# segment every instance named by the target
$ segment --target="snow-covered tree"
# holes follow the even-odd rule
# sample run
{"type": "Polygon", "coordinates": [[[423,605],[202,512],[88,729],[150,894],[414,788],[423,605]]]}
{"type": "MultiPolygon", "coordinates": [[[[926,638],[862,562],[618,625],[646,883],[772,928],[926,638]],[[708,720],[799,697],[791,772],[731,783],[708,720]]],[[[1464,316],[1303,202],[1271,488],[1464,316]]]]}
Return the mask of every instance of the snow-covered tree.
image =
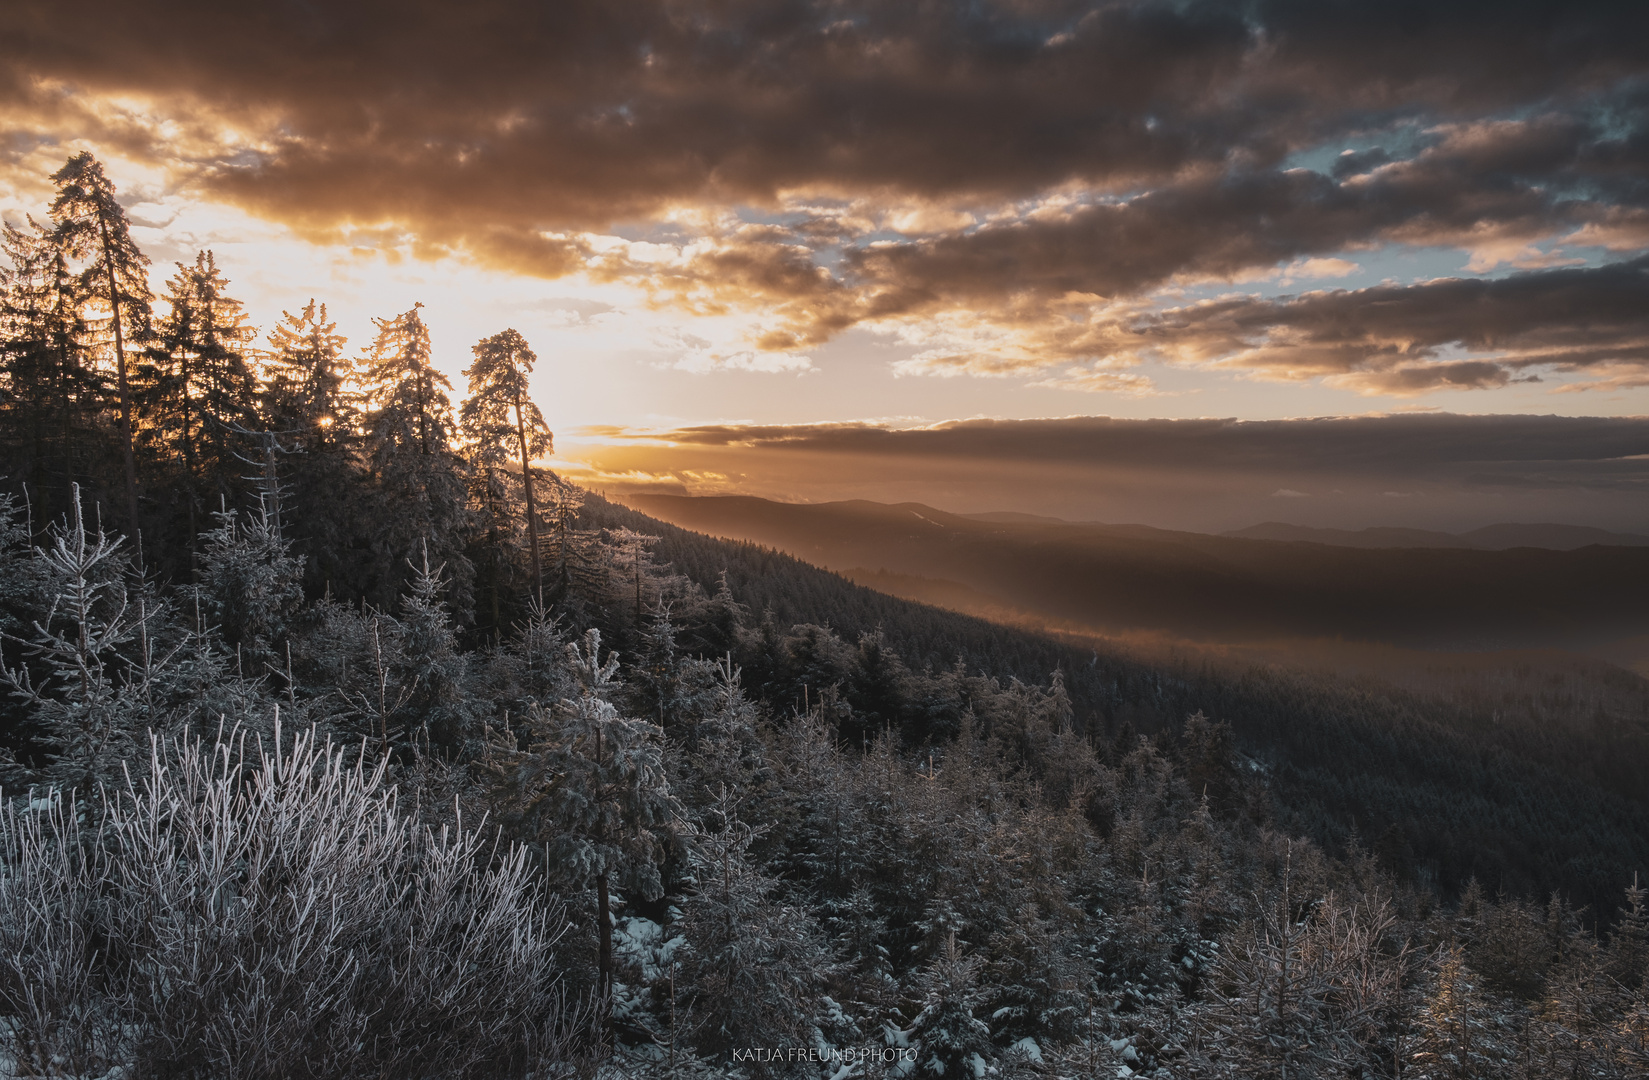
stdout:
{"type": "Polygon", "coordinates": [[[927,968],[923,971],[917,983],[923,1006],[905,1036],[917,1052],[916,1076],[955,1078],[983,1076],[993,1055],[989,1025],[975,1014],[984,1004],[984,990],[979,984],[981,959],[965,954],[954,933],[949,934],[927,968]]]}
{"type": "Polygon", "coordinates": [[[520,736],[513,731],[494,734],[485,764],[493,778],[491,798],[498,815],[522,835],[548,846],[557,876],[571,888],[595,888],[597,898],[598,990],[603,1000],[610,997],[613,975],[611,896],[615,887],[642,899],[654,899],[663,892],[659,861],[680,827],[682,807],[670,791],[664,761],[664,734],[655,724],[622,715],[610,699],[616,689],[617,657],[601,655],[600,631],[589,630],[581,641],[567,646],[568,663],[582,684],[578,695],[551,708],[533,707],[519,722],[520,736]]]}
{"type": "Polygon", "coordinates": [[[680,982],[695,1022],[695,1043],[708,1057],[724,1057],[731,1049],[774,1045],[813,1046],[826,983],[836,968],[823,933],[806,909],[779,897],[779,881],[762,873],[751,861],[750,846],[765,829],[748,825],[739,818],[738,796],[724,786],[692,834],[692,888],[681,902],[682,917],[673,927],[683,936],[680,982]]]}

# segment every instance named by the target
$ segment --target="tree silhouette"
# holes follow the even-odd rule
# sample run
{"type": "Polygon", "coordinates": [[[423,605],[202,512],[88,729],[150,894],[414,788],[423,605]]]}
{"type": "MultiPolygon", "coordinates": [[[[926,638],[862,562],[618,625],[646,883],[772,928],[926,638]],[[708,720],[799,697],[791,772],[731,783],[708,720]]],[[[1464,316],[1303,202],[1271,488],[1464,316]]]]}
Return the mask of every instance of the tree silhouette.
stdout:
{"type": "Polygon", "coordinates": [[[471,445],[471,462],[491,474],[513,459],[520,462],[533,593],[538,603],[542,603],[543,582],[537,508],[531,460],[551,451],[554,439],[537,405],[531,400],[526,379],[537,359],[524,338],[512,328],[483,340],[473,347],[474,362],[466,371],[469,395],[461,410],[462,431],[471,445]]]}
{"type": "Polygon", "coordinates": [[[368,406],[365,422],[368,453],[381,500],[379,517],[367,531],[377,540],[380,576],[374,598],[380,608],[390,608],[399,589],[407,559],[414,556],[419,542],[428,542],[431,562],[447,567],[455,612],[467,613],[471,567],[461,550],[467,503],[461,460],[453,450],[453,421],[449,379],[433,365],[430,332],[419,317],[420,304],[394,318],[373,320],[379,329],[369,355],[364,379],[368,406]]]}
{"type": "Polygon", "coordinates": [[[126,341],[147,341],[151,335],[151,293],[146,274],[149,262],[130,237],[128,220],[100,163],[87,151],[73,156],[51,178],[59,190],[50,207],[55,242],[71,258],[88,260],[79,275],[83,298],[106,305],[116,370],[128,517],[135,536],[139,526],[131,396],[128,379],[126,341]]]}

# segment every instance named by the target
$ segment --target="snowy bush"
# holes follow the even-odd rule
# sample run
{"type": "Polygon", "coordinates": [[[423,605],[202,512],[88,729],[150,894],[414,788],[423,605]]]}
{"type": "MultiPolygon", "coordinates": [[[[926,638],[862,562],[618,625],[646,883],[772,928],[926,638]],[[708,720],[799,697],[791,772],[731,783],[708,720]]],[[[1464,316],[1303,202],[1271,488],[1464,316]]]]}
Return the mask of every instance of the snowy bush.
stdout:
{"type": "Polygon", "coordinates": [[[119,789],[94,798],[36,799],[0,807],[0,1038],[20,1075],[98,1076],[119,1065],[129,1077],[263,1078],[373,1076],[436,1078],[564,1075],[580,1013],[564,1000],[554,950],[565,924],[561,908],[538,892],[521,848],[500,849],[475,828],[423,829],[401,813],[382,764],[371,771],[310,732],[284,743],[277,727],[275,746],[248,751],[245,736],[214,742],[157,740],[119,789]]]}

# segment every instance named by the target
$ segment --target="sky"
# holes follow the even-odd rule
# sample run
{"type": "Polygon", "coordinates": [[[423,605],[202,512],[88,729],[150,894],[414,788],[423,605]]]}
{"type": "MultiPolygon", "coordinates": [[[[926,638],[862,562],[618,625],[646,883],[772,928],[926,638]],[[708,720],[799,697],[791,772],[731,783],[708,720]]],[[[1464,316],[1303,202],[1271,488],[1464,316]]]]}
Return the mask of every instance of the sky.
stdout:
{"type": "Polygon", "coordinates": [[[105,162],[161,286],[174,264],[208,247],[259,327],[320,299],[357,349],[370,343],[372,321],[423,303],[439,362],[461,393],[471,343],[513,325],[538,352],[533,391],[558,437],[553,467],[601,489],[749,493],[789,499],[909,498],[964,512],[1004,509],[1189,528],[1234,528],[1260,521],[1463,528],[1504,520],[1564,520],[1649,532],[1649,5],[1518,0],[1179,0],[1175,2],[731,0],[209,3],[15,0],[0,13],[0,214],[13,223],[44,212],[52,171],[81,149],[105,162]]]}

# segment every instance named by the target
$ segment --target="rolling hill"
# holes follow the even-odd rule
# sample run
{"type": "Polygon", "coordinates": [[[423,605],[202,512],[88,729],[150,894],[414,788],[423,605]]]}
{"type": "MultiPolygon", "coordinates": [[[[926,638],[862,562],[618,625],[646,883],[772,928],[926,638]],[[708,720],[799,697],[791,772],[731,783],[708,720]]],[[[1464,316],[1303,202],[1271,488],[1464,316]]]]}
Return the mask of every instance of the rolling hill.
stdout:
{"type": "Polygon", "coordinates": [[[1649,548],[1594,545],[1567,551],[1527,547],[1494,550],[1460,547],[1351,547],[1304,541],[1204,535],[1131,525],[1075,523],[1017,515],[961,516],[916,503],[889,505],[862,501],[793,505],[750,497],[639,495],[628,499],[639,510],[684,528],[768,546],[866,582],[877,573],[904,579],[904,595],[997,617],[1012,614],[1062,627],[1112,633],[1150,631],[1211,643],[1284,638],[1338,638],[1430,649],[1564,648],[1617,656],[1649,632],[1649,548]]]}

